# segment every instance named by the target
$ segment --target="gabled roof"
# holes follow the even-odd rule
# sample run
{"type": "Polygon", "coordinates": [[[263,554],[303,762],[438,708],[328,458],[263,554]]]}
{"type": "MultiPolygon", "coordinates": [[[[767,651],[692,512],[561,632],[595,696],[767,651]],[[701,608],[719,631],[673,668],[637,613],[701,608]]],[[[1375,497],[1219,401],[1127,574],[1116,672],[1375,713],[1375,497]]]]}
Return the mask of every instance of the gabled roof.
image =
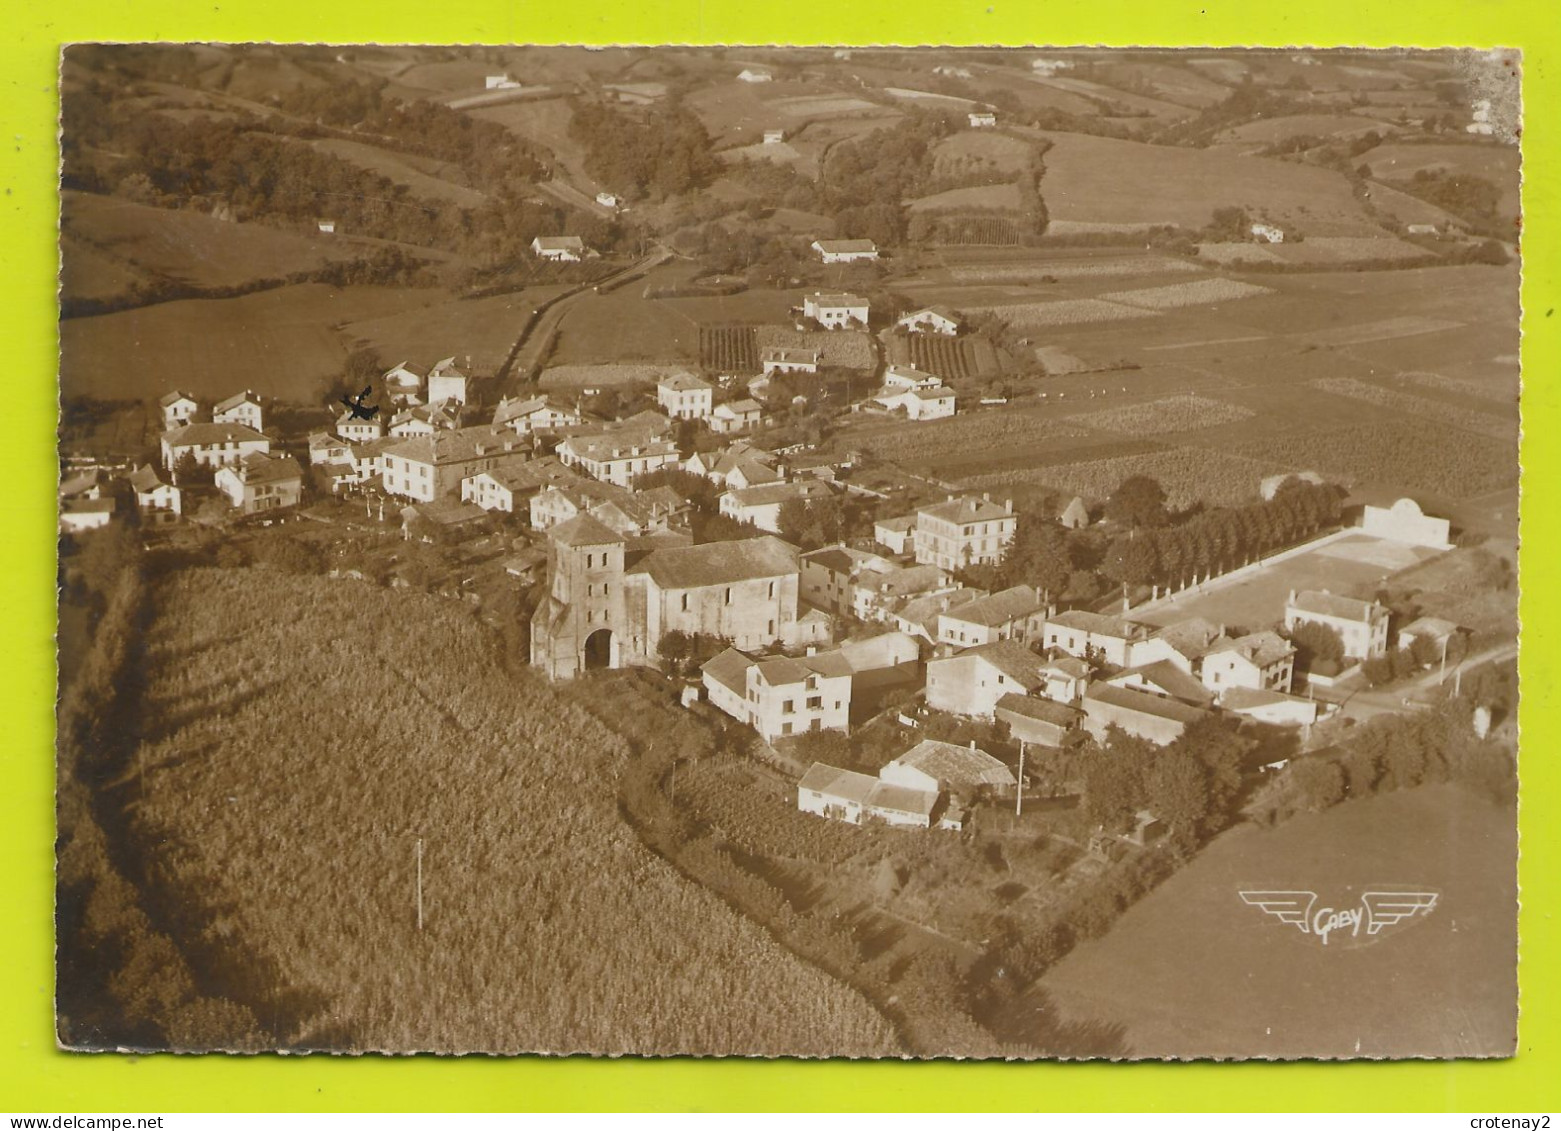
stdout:
{"type": "Polygon", "coordinates": [[[252,452],[245,455],[237,469],[241,480],[248,485],[301,479],[302,471],[296,460],[291,456],[284,453],[252,452]]]}
{"type": "Polygon", "coordinates": [[[1091,667],[1084,660],[1068,655],[1063,655],[1047,661],[1042,670],[1048,673],[1055,673],[1073,679],[1088,678],[1091,673],[1091,667]]]}
{"type": "Polygon", "coordinates": [[[960,662],[977,659],[989,664],[1030,692],[1042,683],[1041,672],[1047,662],[1020,642],[1011,640],[1000,640],[969,649],[954,656],[931,662],[940,663],[960,662]]]}
{"type": "Polygon", "coordinates": [[[1019,585],[976,600],[947,611],[944,615],[963,622],[992,627],[1006,625],[1014,620],[1044,610],[1045,606],[1038,591],[1030,587],[1019,585]]]}
{"type": "Polygon", "coordinates": [[[752,399],[744,398],[715,406],[713,413],[724,416],[744,416],[762,413],[762,406],[752,399]]]}
{"type": "Polygon", "coordinates": [[[335,424],[339,427],[352,425],[373,427],[383,430],[384,422],[377,414],[367,419],[362,418],[349,408],[337,417],[335,424]]]}
{"type": "Polygon", "coordinates": [[[1116,686],[1125,686],[1123,682],[1135,676],[1159,688],[1173,698],[1198,706],[1206,706],[1213,701],[1213,694],[1202,682],[1180,668],[1169,660],[1160,660],[1152,663],[1126,669],[1106,681],[1116,686]]]}
{"type": "Polygon", "coordinates": [[[772,347],[764,350],[761,356],[761,361],[769,361],[794,364],[803,363],[817,365],[820,356],[819,351],[799,348],[777,347],[772,347]]]}
{"type": "Polygon", "coordinates": [[[708,390],[713,390],[713,386],[694,374],[687,372],[679,372],[662,377],[658,382],[658,387],[677,392],[708,390]]]}
{"type": "Polygon", "coordinates": [[[979,521],[989,521],[1014,518],[1013,512],[1000,504],[976,496],[962,496],[939,503],[920,507],[916,512],[918,517],[925,516],[957,524],[979,521]]]}
{"type": "Polygon", "coordinates": [[[832,492],[816,480],[807,479],[788,482],[770,483],[736,489],[727,492],[737,506],[744,508],[771,505],[796,500],[805,500],[829,496],[832,492]]]}
{"type": "Polygon", "coordinates": [[[308,447],[311,451],[342,448],[348,448],[347,442],[336,436],[325,432],[310,433],[308,440],[308,447]]]}
{"type": "Polygon", "coordinates": [[[133,490],[140,494],[146,494],[166,485],[162,481],[153,467],[148,464],[135,469],[127,478],[133,490]]]}
{"type": "Polygon", "coordinates": [[[1221,700],[1221,707],[1231,711],[1243,711],[1296,702],[1316,702],[1302,697],[1266,689],[1234,687],[1225,691],[1221,700]]]}
{"type": "Polygon", "coordinates": [[[620,545],[625,541],[622,536],[588,513],[583,512],[549,529],[548,538],[561,545],[576,546],[595,546],[620,545]]]}
{"type": "Polygon", "coordinates": [[[260,397],[249,390],[244,390],[219,402],[213,406],[213,413],[221,413],[245,403],[250,403],[260,406],[260,397]]]}
{"type": "Polygon", "coordinates": [[[730,646],[701,666],[701,672],[740,696],[746,694],[746,671],[753,661],[749,657],[730,646]]]}
{"type": "Polygon", "coordinates": [[[963,746],[932,739],[924,739],[890,763],[920,770],[937,780],[940,785],[953,787],[996,786],[1012,786],[1017,783],[1013,772],[997,758],[972,746],[963,746]]]}
{"type": "Polygon", "coordinates": [[[1047,625],[1058,625],[1066,628],[1085,631],[1093,635],[1110,637],[1125,640],[1143,639],[1147,633],[1146,626],[1125,619],[1083,610],[1070,610],[1048,618],[1047,625]]]}
{"type": "Polygon", "coordinates": [[[1068,728],[1083,714],[1078,709],[1045,698],[1009,692],[996,701],[995,707],[998,712],[1007,711],[1028,718],[1068,728]]]}
{"type": "Polygon", "coordinates": [[[1163,627],[1153,634],[1155,638],[1165,642],[1178,653],[1190,660],[1197,659],[1206,653],[1213,644],[1224,638],[1222,627],[1202,617],[1195,617],[1163,627]]]}
{"type": "Polygon", "coordinates": [[[475,459],[519,450],[522,442],[512,430],[489,426],[478,426],[468,428],[437,431],[433,434],[410,437],[386,448],[386,454],[421,464],[444,465],[464,463],[475,459]]]}
{"type": "Polygon", "coordinates": [[[1294,646],[1273,631],[1263,631],[1232,639],[1227,639],[1213,643],[1205,654],[1206,657],[1232,651],[1236,652],[1261,668],[1281,661],[1295,651],[1294,646]]]}
{"type": "Polygon", "coordinates": [[[1376,603],[1335,595],[1326,590],[1307,590],[1296,593],[1289,603],[1289,607],[1302,612],[1367,623],[1385,616],[1387,611],[1376,603]]]}
{"type": "Polygon", "coordinates": [[[97,486],[100,480],[100,473],[97,469],[93,468],[62,478],[59,487],[59,494],[63,497],[78,495],[97,486]]]}
{"type": "Polygon", "coordinates": [[[1433,616],[1421,616],[1401,628],[1398,632],[1415,636],[1428,636],[1434,639],[1439,639],[1460,631],[1460,626],[1454,622],[1433,616]]]}
{"type": "Polygon", "coordinates": [[[579,251],[585,249],[582,237],[571,235],[563,236],[536,236],[533,242],[538,249],[543,250],[579,251]]]}
{"type": "Polygon", "coordinates": [[[178,390],[174,390],[161,397],[158,402],[160,406],[166,408],[182,401],[186,401],[193,404],[198,403],[193,396],[178,390]]]}
{"type": "Polygon", "coordinates": [[[870,239],[820,239],[815,241],[815,246],[824,252],[833,253],[876,252],[876,244],[870,239]]]}
{"type": "Polygon", "coordinates": [[[661,589],[689,589],[705,586],[729,584],[746,580],[792,575],[798,571],[797,551],[780,539],[768,535],[755,538],[657,550],[630,568],[629,574],[647,574],[661,589]]]}
{"type": "Polygon", "coordinates": [[[880,528],[892,532],[908,532],[915,526],[916,516],[915,514],[875,520],[875,530],[880,528]]]}
{"type": "Polygon", "coordinates": [[[669,455],[675,456],[677,451],[676,445],[670,441],[646,437],[622,435],[613,432],[569,437],[560,447],[566,447],[580,459],[595,462],[669,455]]]}
{"type": "Polygon", "coordinates": [[[877,778],[863,774],[815,762],[798,782],[799,789],[824,793],[866,805],[873,792],[880,784],[877,778]]]}
{"type": "Polygon", "coordinates": [[[1190,724],[1205,718],[1208,712],[1173,699],[1168,699],[1145,692],[1101,682],[1090,684],[1083,699],[1086,704],[1100,704],[1117,711],[1131,712],[1190,724]]]}
{"type": "Polygon", "coordinates": [[[806,300],[816,306],[839,307],[857,307],[869,305],[869,300],[861,296],[847,292],[815,292],[806,296],[806,300]]]}
{"type": "Polygon", "coordinates": [[[163,432],[163,439],[170,447],[201,446],[223,443],[269,441],[265,435],[245,425],[233,423],[213,423],[202,422],[189,424],[163,432]]]}
{"type": "Polygon", "coordinates": [[[62,513],[73,514],[104,513],[112,513],[114,509],[114,500],[110,498],[79,498],[65,500],[61,506],[62,513]]]}
{"type": "Polygon", "coordinates": [[[898,321],[903,323],[915,320],[924,315],[934,315],[956,324],[961,320],[954,311],[944,306],[931,306],[918,309],[902,316],[898,321]]]}
{"type": "MultiPolygon", "coordinates": [[[[929,590],[946,586],[949,582],[948,574],[938,566],[927,564],[887,569],[874,577],[862,579],[862,585],[885,597],[897,597],[925,593],[929,590]]],[[[957,599],[951,594],[949,608],[986,597],[985,591],[974,589],[962,589],[957,591],[957,599]]]]}

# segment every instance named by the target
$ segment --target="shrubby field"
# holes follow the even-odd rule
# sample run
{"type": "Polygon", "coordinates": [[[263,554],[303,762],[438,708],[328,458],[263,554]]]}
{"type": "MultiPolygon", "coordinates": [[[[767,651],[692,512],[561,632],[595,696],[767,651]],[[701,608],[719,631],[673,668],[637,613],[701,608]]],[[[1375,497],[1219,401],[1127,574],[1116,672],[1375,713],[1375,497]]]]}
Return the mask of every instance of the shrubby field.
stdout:
{"type": "Polygon", "coordinates": [[[1216,505],[1249,502],[1257,496],[1261,479],[1275,472],[1276,464],[1258,457],[1189,448],[1177,448],[1166,450],[1029,469],[976,475],[965,481],[967,487],[1000,487],[1013,484],[1037,484],[1090,499],[1106,499],[1128,476],[1145,475],[1155,479],[1166,489],[1169,505],[1182,508],[1200,500],[1216,505]]]}
{"type": "Polygon", "coordinates": [[[617,814],[615,782],[630,755],[622,741],[537,678],[504,670],[484,629],[455,603],[348,582],[251,571],[193,570],[161,584],[147,654],[153,727],[136,757],[144,769],[135,836],[158,850],[163,881],[202,896],[208,930],[274,964],[286,990],[311,989],[325,1003],[318,1014],[299,1018],[296,1039],[341,1041],[348,1048],[401,1050],[883,1055],[895,1051],[889,1026],[860,996],[805,965],[643,847],[617,814]],[[424,840],[425,927],[418,931],[415,908],[415,844],[424,840]]]}
{"type": "Polygon", "coordinates": [[[1239,446],[1235,451],[1250,458],[1271,460],[1283,469],[1311,469],[1355,483],[1370,482],[1458,498],[1487,494],[1517,482],[1519,469],[1512,445],[1433,421],[1377,425],[1293,434],[1239,446]]]}
{"type": "Polygon", "coordinates": [[[1516,436],[1516,421],[1501,419],[1488,413],[1438,400],[1434,400],[1351,378],[1321,378],[1310,383],[1330,393],[1362,401],[1398,412],[1430,418],[1470,431],[1495,438],[1513,440],[1516,436]]]}
{"type": "Polygon", "coordinates": [[[1250,410],[1230,403],[1190,394],[1164,398],[1097,412],[1081,414],[1067,419],[1087,427],[1139,435],[1181,432],[1241,422],[1256,415],[1250,410]]]}

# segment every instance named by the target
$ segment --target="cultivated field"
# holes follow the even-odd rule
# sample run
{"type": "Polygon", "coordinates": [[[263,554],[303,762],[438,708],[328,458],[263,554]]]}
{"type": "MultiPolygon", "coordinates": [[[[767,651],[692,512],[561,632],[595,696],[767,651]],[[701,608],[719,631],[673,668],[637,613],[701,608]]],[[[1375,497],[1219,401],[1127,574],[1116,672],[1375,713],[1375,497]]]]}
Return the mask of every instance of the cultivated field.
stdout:
{"type": "Polygon", "coordinates": [[[864,331],[798,331],[779,326],[761,326],[756,329],[755,341],[760,352],[772,348],[787,348],[815,350],[819,352],[821,366],[855,369],[874,369],[878,363],[872,336],[864,331]]]}
{"type": "Polygon", "coordinates": [[[1073,299],[1048,302],[1015,303],[995,305],[967,305],[962,308],[969,313],[991,314],[1001,318],[1016,328],[1031,329],[1157,317],[1157,311],[1094,299],[1073,299]]]}
{"type": "Polygon", "coordinates": [[[586,388],[601,388],[649,384],[670,373],[678,371],[678,367],[658,364],[604,363],[553,366],[543,370],[539,378],[539,386],[546,390],[575,391],[586,388]]]}
{"type": "Polygon", "coordinates": [[[694,362],[698,359],[699,337],[697,324],[641,297],[641,287],[632,285],[607,294],[584,294],[571,302],[561,322],[550,363],[557,365],[589,364],[599,362],[694,362]]]}
{"type": "Polygon", "coordinates": [[[407,188],[412,195],[420,198],[447,201],[466,208],[479,207],[486,199],[482,193],[452,178],[460,176],[459,170],[432,159],[394,152],[375,146],[350,140],[329,138],[316,140],[311,143],[317,150],[331,154],[407,188]]]}
{"type": "Polygon", "coordinates": [[[1361,159],[1370,166],[1373,177],[1393,185],[1412,180],[1416,172],[1441,170],[1451,174],[1475,175],[1489,180],[1501,190],[1499,209],[1503,215],[1515,221],[1519,213],[1518,176],[1520,158],[1519,147],[1490,143],[1439,144],[1438,143],[1389,143],[1373,149],[1361,159]]]}
{"type": "Polygon", "coordinates": [[[1366,118],[1353,114],[1303,114],[1260,119],[1227,129],[1214,137],[1215,144],[1268,145],[1295,137],[1352,138],[1374,130],[1385,137],[1398,129],[1388,122],[1366,118]]]}
{"type": "Polygon", "coordinates": [[[330,288],[319,283],[264,291],[231,299],[178,301],[105,315],[68,319],[61,324],[61,388],[65,396],[84,395],[110,399],[154,399],[176,387],[202,398],[218,398],[248,386],[285,400],[311,401],[323,394],[325,383],[340,370],[357,336],[341,330],[342,324],[389,315],[402,315],[444,298],[444,291],[381,287],[330,288]]]}
{"type": "Polygon", "coordinates": [[[1107,293],[1099,297],[1104,300],[1157,310],[1164,310],[1215,303],[1273,293],[1269,288],[1225,278],[1209,278],[1157,287],[1107,293]]]}
{"type": "Polygon", "coordinates": [[[986,209],[1018,211],[1022,206],[1022,198],[1018,186],[1012,182],[951,189],[943,192],[909,201],[907,206],[912,213],[969,209],[986,209]]]}
{"type": "Polygon", "coordinates": [[[1039,983],[1067,1018],[1121,1023],[1134,1056],[1319,1057],[1440,1057],[1508,1055],[1515,1051],[1516,855],[1514,811],[1452,785],[1433,785],[1345,803],[1322,814],[1301,815],[1271,831],[1243,825],[1220,837],[1200,857],[1127,912],[1103,939],[1080,946],[1039,983]],[[1364,890],[1389,882],[1398,890],[1428,889],[1440,893],[1437,907],[1424,919],[1355,949],[1333,942],[1328,947],[1240,900],[1240,890],[1316,890],[1323,906],[1350,907],[1364,890]]]}
{"type": "Polygon", "coordinates": [[[1127,477],[1138,475],[1153,477],[1165,488],[1169,505],[1182,508],[1200,500],[1216,506],[1255,501],[1261,479],[1275,472],[1276,466],[1257,453],[1243,455],[1214,450],[1180,447],[1056,465],[972,475],[963,484],[972,489],[1001,488],[1009,486],[1040,486],[1098,501],[1107,498],[1127,477]]]}
{"type": "Polygon", "coordinates": [[[1004,134],[983,130],[968,130],[959,132],[939,142],[933,149],[935,176],[951,178],[983,174],[1013,178],[1034,164],[1035,148],[1023,140],[1004,134]]]}
{"type": "Polygon", "coordinates": [[[374,348],[388,366],[404,359],[426,364],[452,354],[480,375],[494,373],[502,364],[527,318],[539,303],[568,288],[553,286],[528,288],[517,292],[472,299],[450,298],[386,316],[349,323],[341,329],[353,344],[374,348]]]}
{"type": "Polygon", "coordinates": [[[1279,463],[1284,470],[1313,469],[1352,484],[1366,482],[1398,488],[1411,495],[1421,491],[1454,499],[1483,495],[1516,483],[1519,469],[1514,445],[1436,422],[1366,425],[1323,432],[1292,434],[1269,441],[1253,442],[1235,449],[1238,453],[1279,463]]]}
{"type": "Polygon", "coordinates": [[[1224,151],[1161,146],[1072,134],[1050,134],[1055,144],[1045,155],[1046,172],[1039,188],[1054,221],[1150,225],[1175,224],[1195,229],[1208,225],[1215,209],[1228,206],[1244,207],[1280,221],[1355,223],[1368,233],[1374,228],[1351,192],[1347,181],[1337,172],[1265,158],[1241,156],[1224,151]]]}
{"type": "Polygon", "coordinates": [[[1254,414],[1251,410],[1225,402],[1189,394],[1184,396],[1161,398],[1121,407],[1067,417],[1068,421],[1091,428],[1134,435],[1152,435],[1190,431],[1237,423],[1251,418],[1254,414]]]}
{"type": "Polygon", "coordinates": [[[745,374],[758,373],[761,367],[755,327],[747,325],[701,325],[699,327],[699,363],[702,368],[726,373],[745,374]]]}
{"type": "Polygon", "coordinates": [[[1348,378],[1322,378],[1311,384],[1330,393],[1362,401],[1402,413],[1434,419],[1466,430],[1516,443],[1517,437],[1517,420],[1504,419],[1476,409],[1386,388],[1380,385],[1348,378]]]}
{"type": "Polygon", "coordinates": [[[279,982],[261,990],[312,992],[320,1004],[292,1036],[343,1043],[354,1050],[803,1055],[882,1055],[896,1051],[888,1024],[861,997],[778,947],[767,934],[642,847],[618,813],[613,783],[631,755],[622,741],[543,682],[504,670],[479,624],[453,602],[320,578],[192,570],[164,583],[147,650],[154,727],[142,749],[136,836],[156,848],[162,876],[192,896],[180,905],[255,957],[279,982]],[[415,846],[423,841],[424,926],[415,915],[415,846]]]}

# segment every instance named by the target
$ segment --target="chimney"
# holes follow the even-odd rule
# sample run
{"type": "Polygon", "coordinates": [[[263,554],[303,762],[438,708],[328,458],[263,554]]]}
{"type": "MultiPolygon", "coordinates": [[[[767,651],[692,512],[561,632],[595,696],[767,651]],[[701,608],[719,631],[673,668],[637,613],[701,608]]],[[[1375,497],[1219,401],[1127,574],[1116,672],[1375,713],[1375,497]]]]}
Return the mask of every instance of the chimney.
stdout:
{"type": "Polygon", "coordinates": [[[982,498],[984,502],[990,502],[990,492],[982,492],[982,498]]]}

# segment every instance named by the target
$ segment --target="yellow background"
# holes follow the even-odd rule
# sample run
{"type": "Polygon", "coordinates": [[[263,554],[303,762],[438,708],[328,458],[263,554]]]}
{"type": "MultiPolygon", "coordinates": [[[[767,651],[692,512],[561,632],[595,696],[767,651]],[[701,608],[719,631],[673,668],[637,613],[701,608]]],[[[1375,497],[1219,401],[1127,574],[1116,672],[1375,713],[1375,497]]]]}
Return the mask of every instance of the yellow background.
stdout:
{"type": "Polygon", "coordinates": [[[1553,552],[1561,504],[1555,425],[1557,126],[1561,20],[1549,0],[1309,0],[1304,4],[1081,0],[1022,4],[999,0],[669,0],[659,3],[378,0],[130,0],[46,0],[10,5],[0,45],[0,274],[0,658],[5,740],[0,747],[0,1109],[23,1112],[98,1111],[817,1109],[858,1110],[1386,1110],[1541,1111],[1558,1105],[1561,1040],[1557,1025],[1556,734],[1553,552]],[[52,758],[56,320],[56,64],[59,45],[75,40],[153,40],[488,43],[494,42],[1100,44],[1124,45],[1507,46],[1525,50],[1523,646],[1521,1043],[1518,1057],[1505,1062],[1192,1065],[881,1063],[547,1059],[192,1057],[63,1054],[52,1036],[52,758]]]}

